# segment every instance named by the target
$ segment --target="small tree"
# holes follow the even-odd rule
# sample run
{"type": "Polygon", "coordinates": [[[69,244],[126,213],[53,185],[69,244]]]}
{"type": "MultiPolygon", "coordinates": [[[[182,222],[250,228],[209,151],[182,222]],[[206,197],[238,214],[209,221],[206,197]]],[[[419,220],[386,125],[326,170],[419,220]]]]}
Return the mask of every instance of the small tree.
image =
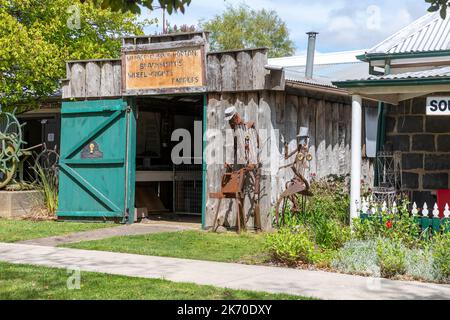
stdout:
{"type": "Polygon", "coordinates": [[[210,37],[211,50],[226,50],[239,49],[253,47],[269,47],[269,57],[279,57],[292,55],[295,51],[293,43],[289,37],[289,32],[285,22],[272,10],[254,10],[243,4],[236,7],[229,5],[221,15],[217,15],[209,21],[199,23],[204,30],[211,32],[210,37]]]}

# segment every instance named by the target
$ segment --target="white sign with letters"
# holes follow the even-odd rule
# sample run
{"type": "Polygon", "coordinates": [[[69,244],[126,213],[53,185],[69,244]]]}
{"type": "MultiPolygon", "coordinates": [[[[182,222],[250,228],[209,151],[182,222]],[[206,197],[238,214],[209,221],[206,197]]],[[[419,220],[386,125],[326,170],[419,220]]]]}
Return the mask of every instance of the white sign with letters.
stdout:
{"type": "Polygon", "coordinates": [[[426,114],[432,116],[446,116],[444,115],[450,116],[450,96],[448,97],[428,97],[427,100],[426,110],[426,114]]]}

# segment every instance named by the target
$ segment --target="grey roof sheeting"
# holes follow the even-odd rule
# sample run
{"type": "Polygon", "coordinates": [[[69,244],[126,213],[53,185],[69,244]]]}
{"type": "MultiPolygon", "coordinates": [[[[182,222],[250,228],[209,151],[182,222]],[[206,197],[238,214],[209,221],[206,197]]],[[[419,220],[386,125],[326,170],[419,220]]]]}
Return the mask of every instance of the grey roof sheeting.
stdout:
{"type": "Polygon", "coordinates": [[[336,81],[334,82],[339,83],[362,81],[369,81],[392,80],[410,80],[429,79],[450,78],[450,67],[443,67],[429,70],[421,71],[408,72],[406,73],[394,74],[378,76],[369,76],[369,77],[343,81],[336,81]]]}
{"type": "Polygon", "coordinates": [[[430,13],[418,19],[406,27],[374,47],[367,52],[367,55],[376,54],[392,54],[436,51],[441,51],[450,49],[450,17],[449,13],[444,21],[441,17],[438,11],[434,13],[430,13]]]}
{"type": "Polygon", "coordinates": [[[302,83],[335,88],[337,87],[331,82],[352,79],[359,77],[364,77],[369,75],[369,68],[367,63],[363,62],[353,62],[349,63],[342,63],[332,64],[314,65],[314,75],[312,80],[305,77],[305,66],[285,67],[285,76],[287,81],[302,83]]]}

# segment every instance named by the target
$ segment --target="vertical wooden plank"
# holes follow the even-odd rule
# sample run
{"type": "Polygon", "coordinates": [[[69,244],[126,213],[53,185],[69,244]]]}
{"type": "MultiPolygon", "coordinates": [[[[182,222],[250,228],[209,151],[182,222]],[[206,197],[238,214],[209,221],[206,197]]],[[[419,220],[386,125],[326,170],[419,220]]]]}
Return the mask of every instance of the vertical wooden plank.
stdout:
{"type": "MultiPolygon", "coordinates": [[[[308,97],[298,97],[298,127],[304,127],[309,129],[308,101],[308,97]]],[[[308,129],[308,134],[310,134],[309,130],[308,129]]]]}
{"type": "Polygon", "coordinates": [[[218,129],[218,121],[217,106],[220,102],[220,95],[208,94],[207,116],[206,149],[206,164],[207,168],[206,189],[207,197],[205,221],[205,227],[209,228],[213,226],[216,213],[218,209],[219,201],[210,197],[210,193],[219,192],[220,190],[220,178],[221,170],[219,164],[215,163],[216,151],[220,145],[219,138],[214,131],[218,129]]]}
{"type": "Polygon", "coordinates": [[[241,51],[236,54],[237,66],[237,80],[236,87],[238,91],[245,91],[243,90],[251,91],[253,88],[253,68],[251,52],[249,51],[241,51]]]}
{"type": "Polygon", "coordinates": [[[67,99],[71,98],[71,92],[70,81],[68,80],[63,80],[61,86],[62,84],[62,97],[63,99],[67,99]]]}
{"type": "Polygon", "coordinates": [[[257,51],[253,51],[253,89],[256,90],[263,90],[265,87],[266,74],[268,73],[264,66],[266,66],[268,61],[267,54],[266,50],[255,50],[257,51]]]}
{"type": "Polygon", "coordinates": [[[339,174],[339,120],[339,103],[333,103],[332,106],[332,142],[331,140],[332,146],[332,155],[333,167],[332,174],[340,175],[339,174]]]}
{"type": "Polygon", "coordinates": [[[284,124],[285,114],[285,102],[286,96],[285,92],[276,92],[275,95],[275,115],[273,118],[274,123],[280,124],[284,124]]]}
{"type": "Polygon", "coordinates": [[[66,63],[66,79],[62,84],[62,98],[64,99],[68,99],[72,97],[71,90],[71,85],[70,81],[71,77],[71,67],[69,63],[66,63]]]}
{"type": "Polygon", "coordinates": [[[316,144],[317,148],[316,152],[317,162],[317,174],[318,178],[324,177],[326,170],[324,170],[326,163],[326,130],[325,107],[325,102],[322,100],[317,100],[316,127],[316,144]]]}
{"type": "Polygon", "coordinates": [[[208,90],[210,91],[217,92],[221,91],[221,66],[219,58],[220,57],[216,54],[209,54],[207,58],[207,72],[208,90]]]}
{"type": "Polygon", "coordinates": [[[121,96],[122,94],[122,69],[121,62],[119,61],[113,63],[113,82],[114,90],[113,95],[116,96],[121,96]]]}
{"type": "Polygon", "coordinates": [[[78,63],[74,63],[71,68],[71,89],[72,97],[77,98],[85,98],[86,96],[86,75],[85,64],[80,62],[78,63]]]}
{"type": "Polygon", "coordinates": [[[272,206],[276,201],[281,190],[279,186],[278,168],[280,167],[279,138],[276,122],[276,101],[274,92],[267,91],[263,91],[259,94],[258,127],[260,132],[261,144],[261,160],[262,166],[261,189],[261,198],[260,205],[261,223],[263,230],[272,230],[272,206]]]}
{"type": "Polygon", "coordinates": [[[100,67],[99,62],[95,62],[91,61],[86,63],[86,96],[89,97],[100,97],[101,72],[101,68],[100,67]]]}
{"type": "Polygon", "coordinates": [[[221,71],[222,91],[231,92],[236,90],[236,61],[233,53],[224,53],[221,58],[221,71]]]}
{"type": "MultiPolygon", "coordinates": [[[[222,93],[220,103],[218,106],[218,117],[219,125],[222,129],[222,133],[225,138],[225,143],[222,144],[223,151],[226,163],[233,164],[235,163],[234,142],[234,138],[233,131],[230,127],[228,123],[224,118],[224,113],[226,109],[232,105],[236,105],[236,95],[229,93],[222,93]]],[[[238,208],[235,201],[232,199],[223,199],[219,214],[224,220],[226,226],[232,227],[236,227],[236,215],[238,208]]],[[[225,171],[222,165],[220,176],[222,176],[225,171]]]]}
{"type": "Polygon", "coordinates": [[[316,135],[316,117],[317,109],[316,100],[312,99],[308,99],[308,108],[307,106],[309,120],[310,150],[310,155],[311,153],[313,159],[310,163],[310,173],[313,174],[317,174],[317,147],[316,140],[317,142],[316,135]]]}
{"type": "Polygon", "coordinates": [[[113,66],[111,62],[109,61],[105,61],[102,65],[101,69],[100,92],[101,96],[107,97],[115,95],[114,94],[114,77],[113,66]]]}
{"type": "MultiPolygon", "coordinates": [[[[285,130],[284,139],[288,146],[289,152],[297,149],[297,141],[298,129],[297,125],[298,111],[298,97],[294,95],[287,95],[286,98],[285,117],[285,130]]],[[[293,178],[293,171],[289,169],[283,169],[284,173],[284,178],[283,185],[288,181],[293,178]]],[[[284,165],[290,164],[294,161],[292,157],[284,161],[284,165]]]]}
{"type": "Polygon", "coordinates": [[[325,138],[326,153],[325,154],[328,161],[325,162],[325,166],[324,169],[325,171],[324,176],[327,176],[333,173],[334,168],[335,164],[333,160],[332,139],[333,130],[332,119],[333,115],[332,110],[332,104],[329,102],[325,102],[325,138]]]}

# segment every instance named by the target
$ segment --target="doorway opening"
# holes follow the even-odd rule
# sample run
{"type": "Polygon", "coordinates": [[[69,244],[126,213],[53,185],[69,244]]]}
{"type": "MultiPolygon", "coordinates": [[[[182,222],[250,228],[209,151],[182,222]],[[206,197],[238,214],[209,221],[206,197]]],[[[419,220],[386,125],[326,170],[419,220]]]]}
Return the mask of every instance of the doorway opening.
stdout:
{"type": "Polygon", "coordinates": [[[138,218],[146,217],[151,220],[172,220],[194,222],[200,222],[202,213],[203,184],[202,177],[202,128],[204,95],[200,95],[164,96],[136,98],[137,114],[136,145],[136,176],[135,205],[138,218]],[[180,143],[189,148],[180,149],[180,143]]]}

